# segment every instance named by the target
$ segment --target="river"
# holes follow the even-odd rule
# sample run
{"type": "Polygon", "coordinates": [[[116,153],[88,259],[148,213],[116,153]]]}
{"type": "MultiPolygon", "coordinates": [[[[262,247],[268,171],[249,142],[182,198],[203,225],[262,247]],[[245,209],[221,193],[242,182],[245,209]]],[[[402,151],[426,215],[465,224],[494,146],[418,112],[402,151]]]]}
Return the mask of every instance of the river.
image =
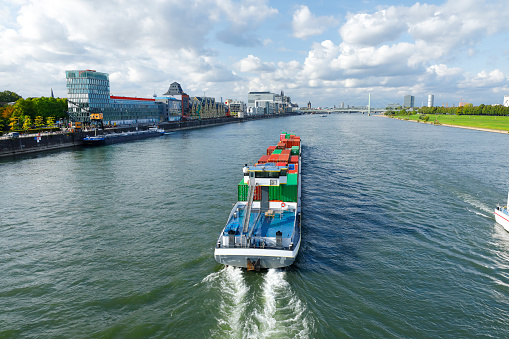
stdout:
{"type": "Polygon", "coordinates": [[[509,312],[509,233],[495,222],[492,211],[497,203],[505,203],[509,186],[508,176],[507,135],[415,123],[359,114],[333,114],[326,117],[307,115],[254,121],[172,133],[158,138],[94,148],[82,148],[0,159],[0,337],[5,338],[143,338],[374,338],[507,337],[509,312]],[[256,162],[268,146],[276,143],[282,131],[301,135],[303,147],[303,244],[295,264],[287,269],[255,273],[218,265],[213,258],[214,246],[237,195],[243,164],[256,162]]]}

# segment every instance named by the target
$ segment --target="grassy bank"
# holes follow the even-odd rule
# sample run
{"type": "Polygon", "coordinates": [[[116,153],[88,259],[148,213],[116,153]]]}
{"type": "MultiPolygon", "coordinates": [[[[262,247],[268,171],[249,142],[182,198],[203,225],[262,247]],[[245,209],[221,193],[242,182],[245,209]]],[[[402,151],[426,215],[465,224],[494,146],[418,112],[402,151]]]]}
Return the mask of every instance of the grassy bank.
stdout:
{"type": "MultiPolygon", "coordinates": [[[[509,131],[509,116],[483,116],[475,115],[477,116],[469,115],[436,115],[430,114],[429,117],[428,123],[432,123],[436,121],[441,124],[457,126],[504,131],[509,131]]],[[[402,115],[394,116],[394,118],[405,120],[423,121],[419,119],[420,115],[415,114],[413,115],[402,115]]]]}

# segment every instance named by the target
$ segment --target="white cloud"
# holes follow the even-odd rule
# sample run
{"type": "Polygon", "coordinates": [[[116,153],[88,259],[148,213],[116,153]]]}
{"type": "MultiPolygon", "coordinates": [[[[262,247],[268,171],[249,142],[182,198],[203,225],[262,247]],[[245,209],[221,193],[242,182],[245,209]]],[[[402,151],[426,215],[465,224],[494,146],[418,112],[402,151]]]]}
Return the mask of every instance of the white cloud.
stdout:
{"type": "Polygon", "coordinates": [[[478,88],[487,88],[485,87],[492,88],[507,85],[507,78],[502,71],[496,69],[490,72],[484,71],[479,72],[476,76],[466,78],[465,80],[459,83],[458,87],[463,88],[469,88],[473,87],[478,88]]]}
{"type": "Polygon", "coordinates": [[[433,74],[440,78],[446,77],[455,76],[459,75],[463,73],[462,69],[456,67],[452,68],[446,67],[448,66],[444,64],[440,64],[438,65],[433,65],[427,68],[426,72],[429,74],[433,74]]]}
{"type": "Polygon", "coordinates": [[[391,42],[406,32],[407,28],[407,23],[401,17],[397,8],[393,7],[389,7],[388,9],[379,11],[373,14],[362,13],[348,16],[347,21],[339,30],[341,36],[344,42],[350,44],[375,46],[385,42],[391,42]]]}
{"type": "Polygon", "coordinates": [[[210,17],[216,22],[228,21],[228,25],[216,34],[217,39],[225,43],[236,46],[256,46],[264,44],[253,32],[262,22],[278,14],[278,10],[267,5],[267,0],[242,0],[237,2],[230,0],[216,0],[215,3],[216,8],[210,10],[210,17]]]}
{"type": "Polygon", "coordinates": [[[252,55],[249,55],[249,56],[241,60],[236,64],[236,68],[241,72],[269,72],[274,71],[275,68],[273,64],[267,63],[263,63],[259,58],[252,55]]]}
{"type": "Polygon", "coordinates": [[[321,34],[331,26],[335,26],[339,22],[331,16],[325,16],[317,17],[313,15],[307,6],[301,4],[295,11],[293,15],[292,25],[293,31],[293,36],[297,38],[304,39],[312,36],[321,34]]]}

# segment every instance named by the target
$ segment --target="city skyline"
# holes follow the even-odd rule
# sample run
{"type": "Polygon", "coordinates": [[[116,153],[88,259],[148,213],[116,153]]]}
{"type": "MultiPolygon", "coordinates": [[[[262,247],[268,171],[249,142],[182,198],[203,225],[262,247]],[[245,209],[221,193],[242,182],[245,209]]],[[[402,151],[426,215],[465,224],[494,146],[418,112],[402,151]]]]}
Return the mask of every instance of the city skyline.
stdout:
{"type": "Polygon", "coordinates": [[[454,106],[463,101],[479,104],[503,104],[504,96],[509,94],[509,40],[508,27],[509,6],[502,1],[428,1],[421,3],[413,1],[357,2],[349,1],[338,3],[304,1],[297,4],[290,1],[220,1],[198,0],[184,3],[175,1],[148,1],[141,4],[116,1],[6,0],[0,14],[0,90],[11,90],[23,96],[49,96],[51,87],[57,97],[66,97],[65,69],[92,69],[110,74],[112,95],[147,97],[163,94],[172,82],[178,81],[190,96],[205,94],[212,97],[246,101],[249,91],[285,92],[303,108],[310,100],[314,106],[367,105],[368,93],[372,93],[372,107],[381,107],[389,103],[402,102],[405,95],[414,95],[416,105],[427,102],[428,94],[434,94],[434,104],[454,106]]]}

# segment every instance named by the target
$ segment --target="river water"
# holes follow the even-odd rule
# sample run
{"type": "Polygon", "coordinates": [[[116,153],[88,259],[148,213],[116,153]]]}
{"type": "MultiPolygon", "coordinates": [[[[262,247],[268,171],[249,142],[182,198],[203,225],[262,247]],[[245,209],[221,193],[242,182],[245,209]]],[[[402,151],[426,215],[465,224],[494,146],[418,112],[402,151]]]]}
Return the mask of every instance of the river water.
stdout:
{"type": "Polygon", "coordinates": [[[0,337],[13,338],[134,338],[138,337],[171,338],[441,338],[503,338],[509,334],[509,234],[495,222],[492,211],[497,203],[504,203],[509,189],[507,135],[394,120],[375,116],[343,114],[324,117],[309,115],[247,122],[173,133],[159,138],[95,148],[68,150],[0,160],[0,337]],[[242,165],[255,162],[278,138],[280,132],[291,132],[303,137],[303,246],[293,267],[256,273],[218,265],[213,258],[213,248],[237,195],[236,186],[242,176],[242,165]]]}

